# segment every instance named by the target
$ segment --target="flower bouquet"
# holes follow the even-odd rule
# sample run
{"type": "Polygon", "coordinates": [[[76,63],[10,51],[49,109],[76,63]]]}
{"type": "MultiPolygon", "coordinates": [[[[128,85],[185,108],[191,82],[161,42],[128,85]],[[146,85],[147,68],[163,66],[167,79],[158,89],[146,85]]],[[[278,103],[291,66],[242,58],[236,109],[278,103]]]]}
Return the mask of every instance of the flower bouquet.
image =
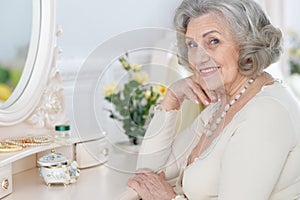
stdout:
{"type": "Polygon", "coordinates": [[[292,30],[289,30],[288,35],[288,53],[289,71],[289,75],[287,78],[287,82],[288,84],[291,88],[295,95],[299,98],[300,98],[300,37],[298,33],[292,30]]]}
{"type": "Polygon", "coordinates": [[[290,69],[290,73],[293,74],[300,74],[300,39],[299,35],[295,32],[291,30],[289,32],[289,45],[288,52],[290,69]]]}
{"type": "Polygon", "coordinates": [[[142,66],[137,64],[130,64],[128,60],[128,53],[118,59],[121,64],[123,69],[126,70],[129,76],[128,81],[121,87],[117,82],[113,82],[107,85],[103,89],[103,93],[105,100],[106,100],[113,105],[113,109],[106,109],[110,114],[110,118],[115,119],[122,122],[122,127],[125,133],[129,138],[132,143],[136,145],[139,143],[139,138],[143,137],[146,131],[147,126],[149,122],[153,116],[152,108],[160,102],[166,91],[166,87],[160,84],[152,84],[148,83],[148,74],[142,70],[142,66]]]}

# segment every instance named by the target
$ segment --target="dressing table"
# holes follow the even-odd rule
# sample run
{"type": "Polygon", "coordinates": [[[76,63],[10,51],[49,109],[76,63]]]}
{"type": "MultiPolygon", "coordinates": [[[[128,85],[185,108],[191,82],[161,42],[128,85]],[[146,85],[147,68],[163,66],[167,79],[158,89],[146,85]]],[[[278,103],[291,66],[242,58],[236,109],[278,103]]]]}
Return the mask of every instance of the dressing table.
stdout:
{"type": "MultiPolygon", "coordinates": [[[[128,179],[132,174],[117,170],[110,167],[108,163],[102,165],[81,170],[79,179],[76,183],[65,186],[46,186],[41,177],[39,177],[39,172],[37,168],[32,168],[23,172],[13,175],[13,192],[9,195],[3,198],[3,200],[33,200],[37,199],[42,200],[57,200],[61,199],[70,200],[81,200],[87,198],[91,200],[119,200],[121,195],[126,189],[126,183],[128,179]]],[[[114,154],[112,160],[118,160],[120,165],[129,165],[127,164],[135,165],[135,160],[128,160],[127,156],[114,154]]]]}
{"type": "MultiPolygon", "coordinates": [[[[109,157],[108,161],[108,150],[110,148],[106,143],[104,134],[91,134],[84,137],[72,133],[72,137],[58,142],[56,141],[50,144],[23,148],[22,150],[11,152],[0,152],[0,199],[6,200],[33,199],[72,199],[72,200],[89,198],[90,199],[98,199],[109,200],[117,198],[126,188],[126,181],[133,174],[129,173],[134,169],[136,161],[136,155],[123,154],[110,150],[109,157]],[[48,153],[53,149],[61,153],[71,160],[78,159],[79,166],[81,166],[80,176],[77,182],[66,186],[47,186],[40,175],[37,166],[37,159],[43,155],[48,153]],[[102,158],[97,164],[93,163],[93,154],[102,158]],[[84,145],[92,143],[87,147],[84,145]]],[[[61,86],[60,75],[56,67],[57,56],[62,52],[56,44],[56,38],[61,35],[61,30],[56,24],[56,0],[28,0],[32,5],[32,20],[31,35],[26,59],[21,77],[11,96],[4,102],[0,104],[0,141],[13,138],[36,137],[42,135],[49,135],[54,136],[54,126],[60,124],[69,124],[68,120],[65,114],[66,107],[64,97],[63,90],[61,86]]]]}

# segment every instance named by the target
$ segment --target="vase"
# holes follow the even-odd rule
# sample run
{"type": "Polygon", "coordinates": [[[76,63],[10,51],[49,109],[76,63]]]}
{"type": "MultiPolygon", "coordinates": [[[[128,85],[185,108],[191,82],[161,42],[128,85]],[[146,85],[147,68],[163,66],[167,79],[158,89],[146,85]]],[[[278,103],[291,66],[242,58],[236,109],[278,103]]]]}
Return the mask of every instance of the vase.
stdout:
{"type": "Polygon", "coordinates": [[[133,136],[129,136],[129,143],[132,145],[140,145],[142,142],[143,137],[137,136],[138,137],[133,136]]]}

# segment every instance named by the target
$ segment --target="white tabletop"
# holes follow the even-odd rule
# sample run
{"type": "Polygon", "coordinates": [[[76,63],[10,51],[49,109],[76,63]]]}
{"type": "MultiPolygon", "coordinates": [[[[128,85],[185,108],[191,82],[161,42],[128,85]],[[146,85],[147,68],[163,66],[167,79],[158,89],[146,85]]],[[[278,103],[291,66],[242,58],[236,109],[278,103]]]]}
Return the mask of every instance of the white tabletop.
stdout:
{"type": "Polygon", "coordinates": [[[132,171],[134,170],[136,162],[136,155],[115,154],[110,156],[109,162],[103,165],[81,170],[79,179],[75,184],[71,184],[67,186],[47,186],[39,175],[39,171],[37,167],[24,172],[17,174],[13,176],[13,193],[2,199],[5,200],[80,200],[86,199],[93,200],[112,200],[117,199],[126,189],[126,183],[128,178],[132,176],[132,171]]]}

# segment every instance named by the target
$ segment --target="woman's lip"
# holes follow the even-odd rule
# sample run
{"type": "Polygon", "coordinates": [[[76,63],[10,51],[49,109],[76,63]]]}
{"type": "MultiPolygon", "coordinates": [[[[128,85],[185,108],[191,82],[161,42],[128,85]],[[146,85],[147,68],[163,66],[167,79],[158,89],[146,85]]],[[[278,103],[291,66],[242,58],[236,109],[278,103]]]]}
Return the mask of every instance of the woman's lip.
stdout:
{"type": "Polygon", "coordinates": [[[205,76],[203,77],[209,76],[217,71],[220,67],[220,66],[216,67],[210,67],[204,68],[199,70],[201,76],[205,76]]]}

